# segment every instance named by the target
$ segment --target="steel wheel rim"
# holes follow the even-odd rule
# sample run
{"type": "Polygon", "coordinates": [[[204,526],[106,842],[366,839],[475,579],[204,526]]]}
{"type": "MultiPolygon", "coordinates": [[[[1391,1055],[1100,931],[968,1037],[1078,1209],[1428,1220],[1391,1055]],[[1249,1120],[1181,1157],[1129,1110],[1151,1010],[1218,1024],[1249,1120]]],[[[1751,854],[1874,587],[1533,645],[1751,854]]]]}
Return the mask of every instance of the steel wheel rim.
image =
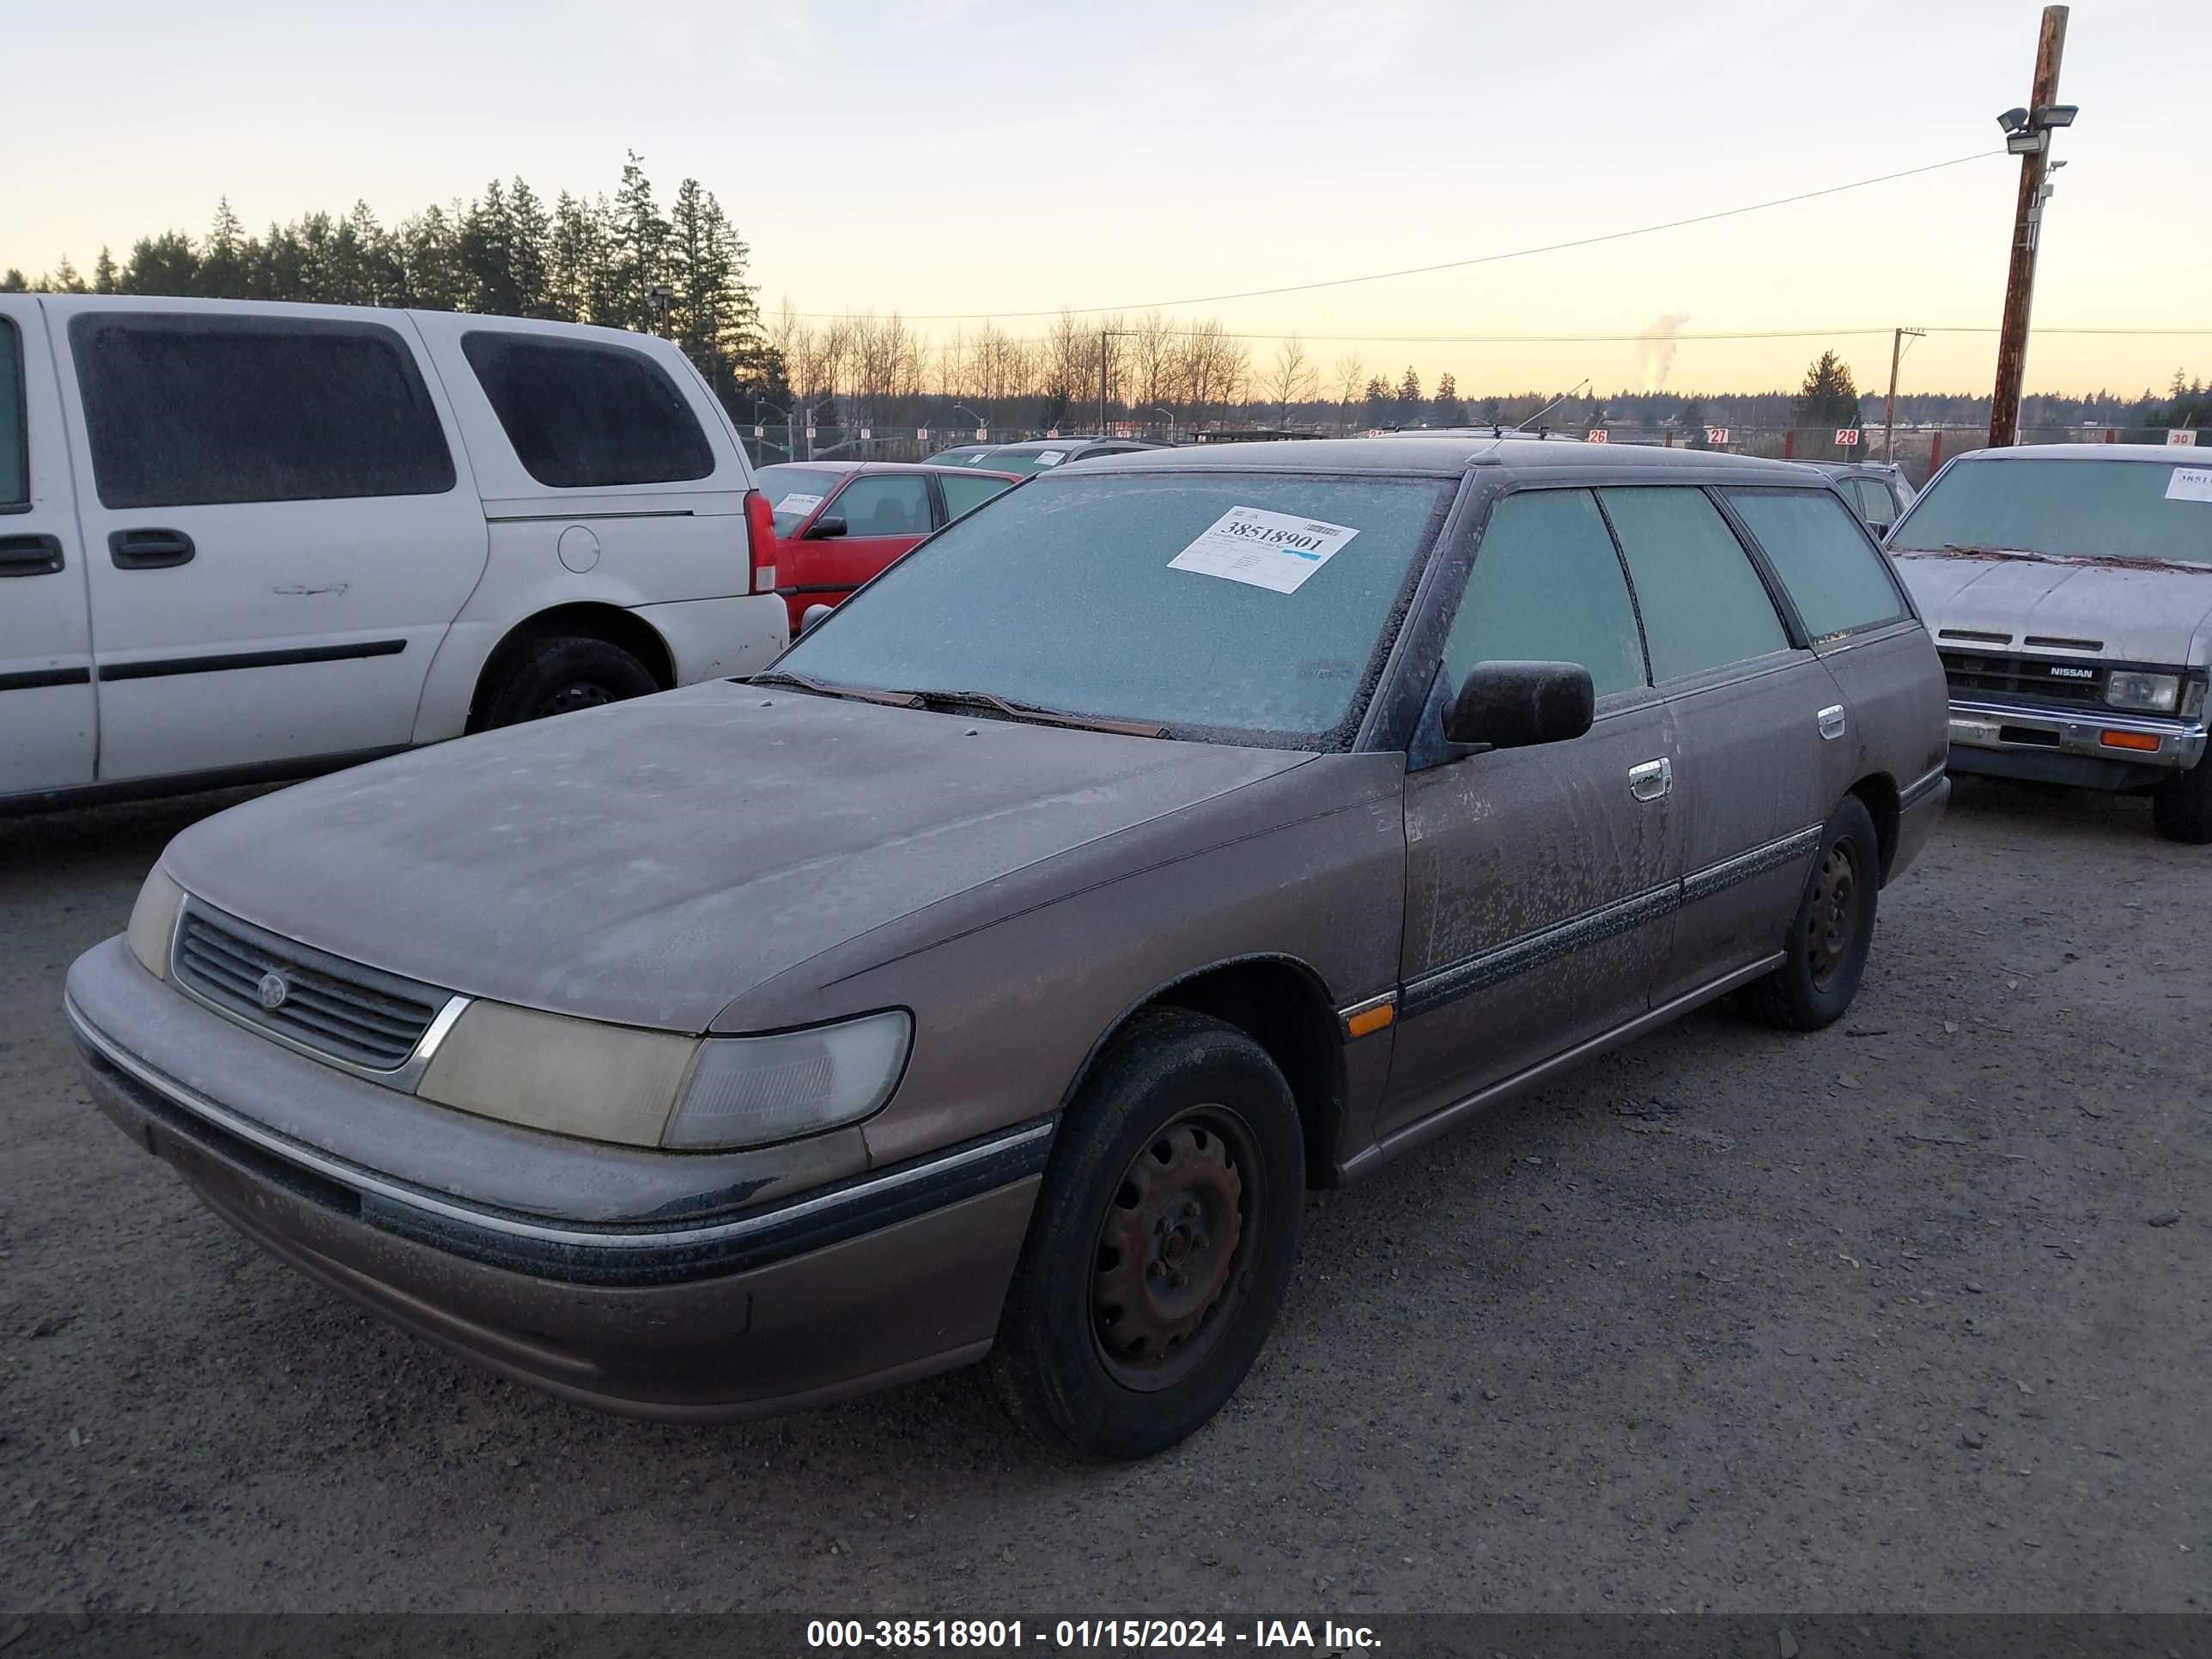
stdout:
{"type": "Polygon", "coordinates": [[[1806,926],[1806,945],[1813,985],[1824,994],[1832,988],[1850,962],[1858,933],[1858,872],[1850,842],[1840,840],[1828,849],[1815,872],[1806,926]]]}
{"type": "Polygon", "coordinates": [[[1188,1377],[1218,1346],[1249,1285],[1264,1176],[1255,1138],[1242,1116],[1225,1106],[1209,1103],[1187,1109],[1146,1139],[1109,1197],[1093,1249],[1090,1322],[1094,1349],[1109,1376],[1124,1386],[1145,1393],[1170,1388],[1188,1377]]]}
{"type": "Polygon", "coordinates": [[[541,700],[532,717],[544,718],[610,703],[617,699],[605,685],[586,681],[578,681],[562,685],[541,700]]]}

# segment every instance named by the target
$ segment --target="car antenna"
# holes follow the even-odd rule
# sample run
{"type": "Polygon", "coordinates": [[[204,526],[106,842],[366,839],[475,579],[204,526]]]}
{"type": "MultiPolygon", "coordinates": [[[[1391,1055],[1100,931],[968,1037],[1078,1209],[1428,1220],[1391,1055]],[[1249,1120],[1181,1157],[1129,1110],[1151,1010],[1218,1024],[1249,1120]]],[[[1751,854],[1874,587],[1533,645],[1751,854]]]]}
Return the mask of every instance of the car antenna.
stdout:
{"type": "Polygon", "coordinates": [[[1574,396],[1583,387],[1591,383],[1588,376],[1578,381],[1566,392],[1536,411],[1522,422],[1513,429],[1516,432],[1525,430],[1528,425],[1574,396]]]}

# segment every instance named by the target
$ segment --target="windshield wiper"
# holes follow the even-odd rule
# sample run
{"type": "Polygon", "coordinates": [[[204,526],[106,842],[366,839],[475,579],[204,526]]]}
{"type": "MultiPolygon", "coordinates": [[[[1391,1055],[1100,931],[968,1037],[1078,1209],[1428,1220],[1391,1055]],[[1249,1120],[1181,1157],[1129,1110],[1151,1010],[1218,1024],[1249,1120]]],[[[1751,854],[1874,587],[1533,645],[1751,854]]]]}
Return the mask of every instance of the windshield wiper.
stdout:
{"type": "Polygon", "coordinates": [[[750,684],[786,684],[823,696],[854,700],[892,706],[912,708],[923,706],[921,697],[915,693],[823,682],[787,671],[778,670],[754,675],[746,682],[750,684]]]}
{"type": "Polygon", "coordinates": [[[1124,720],[1074,714],[1010,700],[988,691],[926,690],[908,694],[925,706],[946,704],[957,708],[986,710],[1000,717],[1019,721],[1155,738],[1168,737],[1168,728],[1153,722],[1124,720]]]}
{"type": "MultiPolygon", "coordinates": [[[[2048,562],[2050,556],[2031,550],[2003,547],[1993,544],[1944,543],[1941,547],[1941,552],[1964,556],[2041,562],[2048,562]]],[[[1897,550],[1927,550],[1901,549],[1897,550]]]]}

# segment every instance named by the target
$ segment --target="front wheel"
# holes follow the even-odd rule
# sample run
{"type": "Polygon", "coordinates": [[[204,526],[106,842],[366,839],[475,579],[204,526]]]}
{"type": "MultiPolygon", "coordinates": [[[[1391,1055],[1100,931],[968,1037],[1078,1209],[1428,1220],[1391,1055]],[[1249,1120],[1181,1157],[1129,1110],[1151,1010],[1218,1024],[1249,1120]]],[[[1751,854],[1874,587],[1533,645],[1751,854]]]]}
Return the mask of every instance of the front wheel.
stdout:
{"type": "Polygon", "coordinates": [[[1814,866],[1786,935],[1784,963],[1747,988],[1745,1000],[1753,1015],[1777,1028],[1808,1032],[1823,1028],[1841,1018],[1850,1006],[1863,978],[1875,928],[1881,866],[1876,828],[1864,804],[1855,796],[1847,796],[1825,827],[1814,866]]]}
{"type": "Polygon", "coordinates": [[[1192,1012],[1167,1011],[1139,1017],[1115,1042],[1063,1119],[987,1369],[996,1394],[1016,1421],[1054,1448],[1098,1460],[1139,1459],[1171,1447],[1206,1422],[1234,1393],[1262,1347],[1291,1277],[1304,1201],[1304,1141],[1287,1083],[1265,1051],[1241,1030],[1192,1012]]]}
{"type": "Polygon", "coordinates": [[[2198,846],[2212,842],[2212,751],[2209,751],[2195,766],[2161,781],[2153,791],[2153,823],[2159,834],[2170,841],[2198,846]]]}

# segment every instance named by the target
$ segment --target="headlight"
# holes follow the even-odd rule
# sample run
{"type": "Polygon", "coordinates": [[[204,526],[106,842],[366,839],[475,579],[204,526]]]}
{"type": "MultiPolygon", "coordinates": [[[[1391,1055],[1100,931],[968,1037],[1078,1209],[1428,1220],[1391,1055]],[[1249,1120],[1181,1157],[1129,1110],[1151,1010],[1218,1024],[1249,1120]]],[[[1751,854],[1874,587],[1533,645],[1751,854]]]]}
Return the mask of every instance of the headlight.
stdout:
{"type": "Polygon", "coordinates": [[[902,1069],[910,1040],[911,1018],[899,1010],[774,1036],[696,1038],[566,1017],[488,1001],[471,1002],[435,1051],[416,1091],[419,1098],[535,1129],[635,1146],[700,1151],[764,1145],[855,1122],[884,1104],[902,1069]]]}
{"type": "Polygon", "coordinates": [[[2112,706],[2148,712],[2170,713],[2176,709],[2180,692],[2180,679],[2177,674],[2122,671],[2112,672],[2106,685],[2106,702],[2112,706]]]}
{"type": "Polygon", "coordinates": [[[911,1039],[911,1018],[905,1012],[894,1010],[832,1024],[766,1037],[710,1037],[699,1043],[698,1056],[662,1141],[666,1147],[693,1149],[738,1147],[782,1140],[852,1123],[872,1115],[888,1100],[902,1071],[911,1039]]]}
{"type": "Polygon", "coordinates": [[[185,894],[182,890],[157,863],[142,885],[131,915],[126,935],[130,949],[144,967],[158,978],[167,979],[172,939],[185,894]]]}

